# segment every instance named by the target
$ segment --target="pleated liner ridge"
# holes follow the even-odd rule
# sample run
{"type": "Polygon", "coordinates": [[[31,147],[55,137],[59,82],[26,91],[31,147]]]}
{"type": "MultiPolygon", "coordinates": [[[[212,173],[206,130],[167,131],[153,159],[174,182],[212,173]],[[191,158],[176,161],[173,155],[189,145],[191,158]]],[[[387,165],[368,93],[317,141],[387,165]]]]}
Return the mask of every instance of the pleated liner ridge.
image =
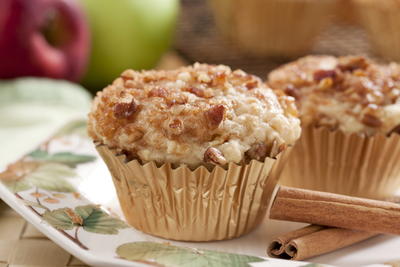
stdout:
{"type": "Polygon", "coordinates": [[[393,196],[400,186],[400,135],[394,133],[389,137],[382,135],[376,135],[368,138],[357,134],[345,134],[340,131],[332,131],[322,127],[318,128],[310,126],[303,127],[302,136],[292,150],[279,182],[284,185],[309,189],[370,198],[381,199],[393,196]]]}
{"type": "Polygon", "coordinates": [[[142,164],[136,160],[127,162],[124,155],[115,155],[114,151],[103,145],[97,145],[97,149],[111,172],[122,210],[129,224],[139,230],[152,235],[174,240],[191,241],[200,241],[221,240],[234,238],[249,232],[259,224],[265,216],[284,162],[288,154],[288,150],[280,154],[277,159],[267,158],[262,162],[253,160],[248,164],[241,166],[231,162],[226,170],[218,166],[211,171],[201,166],[192,171],[184,165],[174,169],[168,164],[164,164],[158,168],[154,162],[142,164]]]}

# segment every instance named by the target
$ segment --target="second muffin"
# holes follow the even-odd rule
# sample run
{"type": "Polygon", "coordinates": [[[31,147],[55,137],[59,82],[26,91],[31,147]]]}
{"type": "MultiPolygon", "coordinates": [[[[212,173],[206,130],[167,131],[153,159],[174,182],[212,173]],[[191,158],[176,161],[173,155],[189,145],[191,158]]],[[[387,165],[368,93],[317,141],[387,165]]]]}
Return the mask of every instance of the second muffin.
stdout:
{"type": "Polygon", "coordinates": [[[294,96],[300,111],[303,130],[303,134],[299,141],[296,145],[285,168],[281,182],[288,185],[317,190],[374,198],[381,198],[393,195],[400,185],[400,144],[399,140],[400,124],[400,66],[396,64],[378,65],[365,58],[351,56],[338,58],[330,56],[308,56],[286,65],[270,73],[268,79],[269,84],[273,87],[282,89],[288,94],[294,96]]]}

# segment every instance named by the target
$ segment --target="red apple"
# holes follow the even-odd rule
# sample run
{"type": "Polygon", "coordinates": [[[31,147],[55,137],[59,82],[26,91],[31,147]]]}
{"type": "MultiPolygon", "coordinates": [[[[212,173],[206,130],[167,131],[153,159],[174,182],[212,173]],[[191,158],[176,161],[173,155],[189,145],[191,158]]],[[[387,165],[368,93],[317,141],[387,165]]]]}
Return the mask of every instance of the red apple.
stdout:
{"type": "Polygon", "coordinates": [[[85,17],[75,0],[0,0],[0,78],[12,78],[22,76],[42,76],[77,81],[84,73],[89,52],[89,32],[85,17]]]}

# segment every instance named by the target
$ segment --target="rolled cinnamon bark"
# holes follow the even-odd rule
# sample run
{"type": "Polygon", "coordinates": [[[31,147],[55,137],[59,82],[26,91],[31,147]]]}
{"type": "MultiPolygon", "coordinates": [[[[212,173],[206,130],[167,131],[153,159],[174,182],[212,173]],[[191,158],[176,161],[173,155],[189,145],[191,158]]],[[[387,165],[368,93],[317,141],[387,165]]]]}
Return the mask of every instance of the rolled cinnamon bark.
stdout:
{"type": "Polygon", "coordinates": [[[302,222],[313,224],[343,228],[374,233],[383,233],[400,235],[400,205],[394,203],[346,196],[329,193],[306,190],[281,186],[278,190],[274,201],[270,210],[269,218],[273,219],[302,222]]]}
{"type": "Polygon", "coordinates": [[[372,233],[360,231],[314,225],[310,225],[303,228],[296,230],[275,238],[271,243],[267,250],[268,256],[273,257],[295,260],[302,260],[316,256],[336,250],[370,238],[377,235],[376,233],[372,233]]]}
{"type": "Polygon", "coordinates": [[[320,230],[325,228],[322,226],[314,225],[311,225],[292,231],[282,235],[282,236],[275,237],[269,246],[267,250],[267,254],[272,257],[277,257],[285,259],[293,259],[286,252],[286,248],[289,242],[298,238],[300,238],[319,231],[320,230]]]}

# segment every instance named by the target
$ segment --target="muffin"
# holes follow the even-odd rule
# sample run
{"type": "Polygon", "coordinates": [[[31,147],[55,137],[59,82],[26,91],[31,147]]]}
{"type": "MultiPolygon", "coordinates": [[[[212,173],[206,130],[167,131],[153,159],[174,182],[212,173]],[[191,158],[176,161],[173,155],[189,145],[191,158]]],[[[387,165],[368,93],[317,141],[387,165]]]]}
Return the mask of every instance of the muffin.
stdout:
{"type": "Polygon", "coordinates": [[[202,241],[228,239],[242,235],[257,226],[264,216],[288,146],[293,145],[300,135],[301,128],[293,98],[270,89],[258,78],[239,70],[232,71],[226,66],[214,66],[197,63],[191,66],[169,71],[146,71],[138,72],[127,70],[109,86],[97,94],[90,113],[88,130],[112,175],[122,209],[128,222],[139,230],[153,235],[175,240],[202,241]]]}
{"type": "Polygon", "coordinates": [[[302,136],[292,152],[281,178],[282,183],[287,185],[316,190],[373,198],[382,198],[392,196],[398,189],[400,185],[400,143],[399,139],[400,127],[400,66],[396,64],[379,65],[363,57],[349,56],[337,58],[330,56],[308,56],[283,66],[271,72],[268,77],[269,85],[284,91],[295,98],[302,124],[302,136]]]}
{"type": "Polygon", "coordinates": [[[335,14],[335,0],[254,0],[250,1],[246,0],[209,0],[215,22],[221,33],[229,39],[237,46],[246,53],[263,56],[277,56],[292,57],[307,54],[312,48],[315,39],[318,35],[331,20],[331,15],[335,14]]]}
{"type": "Polygon", "coordinates": [[[366,29],[370,39],[376,50],[379,54],[388,60],[400,61],[400,35],[398,30],[400,26],[400,18],[399,14],[400,10],[400,0],[387,0],[383,1],[367,0],[354,0],[355,11],[356,10],[362,27],[366,29]]]}

